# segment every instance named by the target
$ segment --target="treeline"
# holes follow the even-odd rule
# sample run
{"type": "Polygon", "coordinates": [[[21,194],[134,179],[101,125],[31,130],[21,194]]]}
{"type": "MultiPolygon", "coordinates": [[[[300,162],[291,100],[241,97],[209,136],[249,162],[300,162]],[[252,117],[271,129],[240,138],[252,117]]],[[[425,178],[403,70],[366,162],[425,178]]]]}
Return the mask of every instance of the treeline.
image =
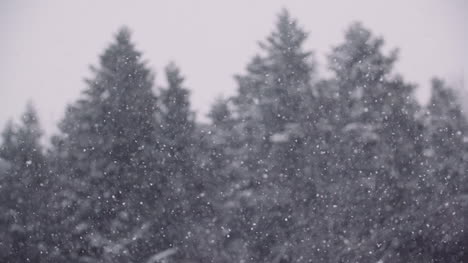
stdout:
{"type": "Polygon", "coordinates": [[[156,89],[153,74],[131,42],[129,29],[120,29],[112,43],[100,57],[99,65],[91,68],[92,73],[80,98],[69,106],[56,134],[47,148],[41,145],[41,129],[35,110],[29,105],[19,124],[10,123],[4,128],[0,154],[0,262],[282,262],[468,262],[468,175],[468,123],[453,91],[442,80],[433,79],[431,97],[427,106],[419,105],[414,96],[414,87],[393,71],[397,52],[382,52],[384,41],[358,23],[351,25],[345,34],[344,41],[333,48],[328,57],[329,78],[319,76],[312,52],[303,47],[308,34],[284,10],[278,17],[275,30],[260,45],[261,50],[247,66],[245,73],[235,77],[238,87],[237,95],[216,101],[209,115],[210,125],[196,122],[182,74],[174,63],[165,68],[166,85],[156,89]]]}

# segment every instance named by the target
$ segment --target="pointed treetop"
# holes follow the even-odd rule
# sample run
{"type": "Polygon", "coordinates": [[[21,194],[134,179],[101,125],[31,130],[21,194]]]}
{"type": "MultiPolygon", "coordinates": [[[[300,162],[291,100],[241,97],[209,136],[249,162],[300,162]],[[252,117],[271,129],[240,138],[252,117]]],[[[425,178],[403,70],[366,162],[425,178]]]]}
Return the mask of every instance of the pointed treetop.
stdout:
{"type": "Polygon", "coordinates": [[[247,74],[235,76],[239,86],[239,95],[233,98],[232,102],[236,105],[235,111],[243,118],[261,118],[263,123],[271,130],[281,130],[287,124],[295,121],[304,104],[310,90],[315,71],[315,63],[311,52],[305,50],[304,43],[307,38],[307,34],[289,14],[285,9],[278,16],[276,26],[265,42],[260,42],[263,53],[254,57],[247,67],[247,74]]]}
{"type": "Polygon", "coordinates": [[[444,81],[438,78],[434,78],[431,80],[432,88],[432,97],[430,98],[434,101],[430,101],[435,103],[437,99],[444,98],[454,99],[454,97],[450,90],[446,85],[444,81]]]}
{"type": "Polygon", "coordinates": [[[168,111],[180,111],[185,108],[189,112],[190,104],[189,97],[190,91],[183,86],[184,79],[178,66],[174,62],[170,62],[165,68],[166,77],[168,84],[167,88],[162,90],[162,101],[168,111]],[[168,109],[172,107],[174,109],[168,109]]]}
{"type": "Polygon", "coordinates": [[[174,87],[179,87],[182,82],[184,81],[184,77],[181,75],[179,67],[173,62],[171,62],[166,66],[165,70],[167,79],[169,86],[169,88],[174,87]]]}
{"type": "Polygon", "coordinates": [[[26,106],[25,112],[22,115],[22,119],[23,123],[27,123],[38,122],[37,112],[32,102],[28,102],[26,106]]]}
{"type": "Polygon", "coordinates": [[[165,69],[168,87],[162,89],[160,104],[162,113],[164,130],[165,133],[170,140],[185,140],[189,138],[181,139],[187,136],[193,131],[194,123],[194,115],[190,108],[190,99],[189,97],[190,93],[188,89],[183,86],[184,79],[181,74],[179,69],[172,61],[165,69]]]}
{"type": "Polygon", "coordinates": [[[120,43],[127,43],[130,41],[131,37],[131,30],[126,26],[122,26],[118,31],[115,36],[116,40],[120,43]]]}
{"type": "Polygon", "coordinates": [[[211,108],[210,113],[209,111],[208,116],[215,125],[222,123],[231,117],[231,112],[229,108],[228,101],[222,97],[218,97],[215,101],[211,108]]]}
{"type": "Polygon", "coordinates": [[[141,54],[135,47],[131,40],[131,30],[126,27],[122,27],[115,35],[115,39],[113,43],[108,47],[100,57],[102,67],[106,68],[106,71],[111,72],[117,72],[122,73],[121,71],[126,69],[131,70],[135,65],[139,64],[143,64],[140,59],[141,54]]]}
{"type": "MultiPolygon", "coordinates": [[[[308,34],[299,26],[296,19],[292,18],[290,14],[287,9],[283,9],[278,16],[275,29],[267,39],[267,43],[260,42],[260,46],[270,52],[278,50],[284,55],[295,52],[300,49],[303,43],[307,38],[308,34]]],[[[304,55],[308,56],[309,52],[304,55]]]]}
{"type": "Polygon", "coordinates": [[[189,114],[190,110],[190,104],[189,97],[190,91],[183,86],[184,79],[178,66],[173,62],[172,62],[167,65],[165,69],[166,77],[168,84],[167,88],[163,89],[161,95],[164,106],[169,113],[174,114],[174,112],[187,111],[181,115],[189,114]]]}
{"type": "MultiPolygon", "coordinates": [[[[258,75],[262,75],[268,79],[274,76],[276,81],[283,82],[284,77],[302,78],[304,83],[308,82],[312,76],[315,68],[315,63],[312,52],[305,50],[303,45],[308,35],[298,24],[296,20],[292,18],[287,10],[284,8],[278,16],[275,28],[265,40],[258,43],[264,54],[257,54],[247,66],[247,71],[252,74],[258,75]]],[[[253,85],[252,81],[258,80],[258,78],[246,78],[240,75],[236,75],[236,79],[240,84],[241,89],[253,85]]]]}
{"type": "Polygon", "coordinates": [[[355,22],[346,30],[345,39],[343,43],[333,48],[332,53],[328,56],[329,64],[329,68],[342,79],[357,78],[363,77],[369,80],[378,80],[388,73],[392,72],[393,65],[397,58],[398,50],[392,50],[389,55],[384,54],[382,50],[384,43],[383,38],[374,36],[370,30],[366,28],[359,22],[355,22]]]}
{"type": "Polygon", "coordinates": [[[16,143],[15,132],[16,132],[15,128],[16,128],[12,120],[10,118],[6,124],[1,134],[0,156],[0,158],[7,159],[11,158],[12,154],[11,152],[12,148],[12,146],[16,143]]]}
{"type": "Polygon", "coordinates": [[[18,125],[10,121],[2,132],[2,145],[0,148],[0,157],[10,161],[15,160],[24,164],[24,160],[41,160],[42,148],[40,141],[42,135],[42,131],[40,125],[36,112],[32,104],[28,103],[24,112],[21,117],[21,123],[18,125]]]}
{"type": "Polygon", "coordinates": [[[21,117],[22,123],[22,128],[23,132],[27,133],[34,137],[39,137],[42,135],[42,131],[40,127],[39,120],[37,114],[37,112],[32,102],[28,102],[26,106],[25,112],[23,113],[21,117]]]}
{"type": "Polygon", "coordinates": [[[431,114],[441,114],[439,115],[448,114],[449,112],[456,113],[462,113],[462,109],[460,105],[457,100],[456,92],[452,88],[447,86],[443,80],[436,78],[432,79],[432,87],[430,101],[428,107],[431,114]]]}

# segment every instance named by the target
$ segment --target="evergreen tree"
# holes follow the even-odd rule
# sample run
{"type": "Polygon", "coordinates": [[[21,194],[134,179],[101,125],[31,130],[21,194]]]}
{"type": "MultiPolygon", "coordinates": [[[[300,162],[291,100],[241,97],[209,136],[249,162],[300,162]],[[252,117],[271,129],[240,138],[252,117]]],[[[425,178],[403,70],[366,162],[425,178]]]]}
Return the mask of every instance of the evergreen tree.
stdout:
{"type": "Polygon", "coordinates": [[[443,184],[443,188],[437,190],[442,194],[457,195],[468,190],[465,186],[466,184],[466,176],[464,176],[466,165],[466,146],[465,137],[468,130],[468,123],[461,107],[457,100],[455,92],[445,85],[444,82],[438,79],[434,79],[432,83],[432,93],[427,109],[428,130],[431,148],[428,153],[436,159],[431,162],[437,174],[436,176],[439,182],[443,184]]]}
{"type": "Polygon", "coordinates": [[[433,79],[431,97],[426,109],[426,114],[424,118],[426,127],[425,132],[428,143],[425,148],[425,154],[428,160],[428,169],[429,173],[425,181],[429,188],[426,193],[427,199],[425,206],[427,213],[421,216],[422,220],[421,224],[429,225],[429,231],[419,233],[420,246],[428,251],[434,259],[447,262],[463,262],[468,259],[467,246],[468,248],[466,229],[463,225],[467,222],[468,204],[466,198],[468,191],[467,184],[468,178],[466,174],[468,167],[468,147],[467,142],[468,122],[457,99],[456,92],[449,87],[440,79],[433,79]]]}
{"type": "Polygon", "coordinates": [[[236,120],[230,107],[232,103],[229,99],[218,98],[213,105],[208,115],[212,123],[208,128],[210,134],[206,137],[208,145],[209,145],[207,150],[213,171],[218,178],[222,178],[219,183],[231,182],[237,179],[234,171],[238,171],[242,168],[236,163],[240,153],[238,151],[242,146],[239,141],[240,135],[237,129],[236,120]]]}
{"type": "Polygon", "coordinates": [[[17,126],[10,122],[6,127],[2,135],[2,144],[0,148],[0,157],[8,164],[8,168],[0,179],[0,197],[2,201],[0,205],[0,237],[2,241],[0,247],[0,260],[7,262],[39,262],[41,253],[45,252],[43,221],[42,219],[47,191],[46,186],[48,182],[42,146],[40,142],[42,133],[35,109],[29,103],[22,117],[21,125],[17,126]]]}
{"type": "MultiPolygon", "coordinates": [[[[229,230],[228,250],[245,249],[237,246],[238,242],[246,242],[248,253],[232,260],[247,260],[259,262],[270,261],[276,258],[286,258],[285,249],[289,252],[289,248],[296,222],[292,222],[292,211],[296,205],[292,186],[304,183],[300,164],[306,156],[300,156],[301,142],[297,137],[301,137],[301,123],[305,120],[304,113],[312,93],[311,83],[315,66],[310,52],[304,50],[303,46],[307,35],[285,9],[278,17],[275,31],[260,46],[264,52],[256,56],[247,67],[247,73],[236,77],[238,84],[238,94],[232,98],[232,117],[235,123],[230,133],[237,141],[229,150],[234,156],[232,164],[228,170],[239,170],[229,183],[225,193],[233,192],[230,196],[228,203],[238,205],[227,207],[225,213],[233,215],[225,224],[229,230]]],[[[309,184],[305,183],[303,190],[310,191],[309,184]]]]}
{"type": "Polygon", "coordinates": [[[175,64],[171,63],[166,68],[166,76],[168,84],[167,88],[162,90],[161,97],[161,116],[163,136],[167,143],[165,146],[170,157],[167,161],[167,169],[171,174],[182,178],[191,176],[193,172],[193,163],[192,152],[194,144],[193,137],[195,126],[194,114],[191,112],[189,98],[189,91],[182,86],[184,80],[180,73],[180,71],[175,64]]]}
{"type": "Polygon", "coordinates": [[[46,155],[40,143],[42,133],[34,109],[29,104],[19,126],[10,122],[4,129],[0,148],[0,262],[249,262],[468,262],[466,223],[467,219],[468,123],[454,92],[443,81],[436,79],[432,82],[432,94],[428,105],[421,108],[414,98],[414,87],[393,71],[398,52],[384,52],[384,42],[359,23],[353,23],[346,32],[344,42],[333,48],[327,63],[332,74],[328,79],[317,79],[312,52],[303,49],[308,35],[285,10],[279,15],[275,29],[261,45],[261,51],[247,66],[246,73],[236,76],[239,93],[227,99],[217,99],[209,114],[210,124],[197,123],[190,104],[190,93],[177,66],[171,62],[165,69],[166,85],[155,96],[153,76],[130,39],[130,30],[122,28],[101,57],[80,99],[68,107],[58,135],[53,137],[51,148],[46,155]]]}
{"type": "Polygon", "coordinates": [[[208,115],[212,124],[200,126],[200,137],[201,142],[199,163],[203,165],[203,176],[209,178],[207,196],[213,210],[213,215],[206,225],[210,228],[198,232],[199,248],[198,252],[204,256],[203,262],[236,262],[249,259],[249,255],[243,230],[245,219],[239,208],[244,198],[241,193],[249,192],[246,177],[250,175],[243,163],[243,148],[239,126],[232,110],[233,104],[230,99],[218,98],[213,105],[208,115]]]}
{"type": "Polygon", "coordinates": [[[170,63],[166,68],[167,87],[162,89],[160,102],[162,135],[160,140],[164,142],[163,151],[167,156],[163,165],[164,172],[169,176],[168,197],[164,205],[171,208],[171,227],[178,241],[173,243],[179,247],[179,253],[175,258],[179,260],[186,258],[203,260],[200,251],[200,242],[204,243],[199,236],[208,229],[203,225],[210,222],[212,216],[207,191],[207,185],[209,178],[203,169],[203,156],[200,152],[199,132],[195,122],[195,116],[191,109],[189,98],[190,93],[188,89],[183,86],[184,79],[175,63],[170,63]]]}
{"type": "Polygon", "coordinates": [[[170,208],[164,206],[165,195],[169,175],[165,174],[162,165],[166,157],[162,152],[161,131],[156,98],[153,92],[153,76],[141,59],[141,53],[135,50],[128,29],[124,28],[117,33],[115,40],[100,58],[100,66],[92,69],[94,76],[86,81],[88,87],[84,92],[82,98],[69,107],[65,117],[60,126],[61,134],[55,138],[54,156],[58,161],[57,173],[63,177],[64,190],[57,197],[67,222],[62,231],[63,237],[60,250],[67,260],[73,262],[91,259],[107,262],[145,261],[150,255],[170,247],[172,241],[167,231],[170,208]]]}
{"type": "MultiPolygon", "coordinates": [[[[241,133],[247,143],[247,152],[253,153],[246,155],[246,165],[254,169],[263,169],[258,166],[258,158],[266,156],[275,142],[280,141],[290,135],[294,136],[295,125],[300,121],[311,93],[311,78],[313,74],[314,64],[311,58],[311,52],[303,51],[303,45],[307,35],[290,16],[288,11],[284,10],[279,16],[275,31],[267,38],[267,42],[260,44],[265,54],[256,56],[247,68],[247,74],[237,77],[239,88],[239,94],[232,99],[235,106],[236,117],[243,127],[241,133]],[[262,139],[249,138],[249,135],[262,139]]],[[[279,147],[276,161],[288,160],[289,162],[281,163],[282,169],[277,173],[294,174],[294,160],[298,156],[288,156],[288,152],[285,147],[279,147]]]]}
{"type": "MultiPolygon", "coordinates": [[[[461,223],[448,224],[436,223],[441,218],[445,218],[446,222],[460,222],[441,216],[460,213],[460,203],[456,202],[448,208],[432,194],[438,191],[433,188],[434,181],[430,166],[435,161],[425,157],[432,155],[433,150],[424,149],[434,143],[425,139],[425,129],[431,129],[431,124],[424,127],[423,122],[418,116],[419,106],[415,101],[413,93],[414,87],[405,83],[400,77],[391,74],[396,57],[394,51],[388,57],[381,51],[383,40],[375,37],[359,24],[355,24],[347,31],[345,42],[334,49],[330,57],[330,67],[336,75],[325,85],[337,94],[328,98],[337,106],[332,115],[335,120],[327,122],[334,125],[330,154],[325,153],[337,165],[327,164],[325,183],[326,187],[319,191],[319,196],[325,197],[325,207],[341,209],[325,209],[324,218],[334,218],[328,226],[329,237],[321,248],[324,261],[350,261],[371,262],[380,261],[405,262],[409,260],[417,262],[426,262],[435,258],[457,262],[461,245],[462,231],[455,226],[461,223]],[[435,229],[444,229],[454,237],[453,246],[449,247],[456,256],[448,256],[443,237],[435,233],[435,229]],[[362,222],[367,222],[363,228],[362,222]]],[[[445,160],[448,154],[440,152],[436,156],[445,160]]]]}

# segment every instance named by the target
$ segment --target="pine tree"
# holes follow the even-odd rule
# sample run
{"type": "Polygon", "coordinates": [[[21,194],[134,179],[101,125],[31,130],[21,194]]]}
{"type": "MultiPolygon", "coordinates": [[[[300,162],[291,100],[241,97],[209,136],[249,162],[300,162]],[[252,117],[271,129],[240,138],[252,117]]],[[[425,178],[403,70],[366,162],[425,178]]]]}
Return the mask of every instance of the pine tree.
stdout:
{"type": "Polygon", "coordinates": [[[212,123],[208,128],[210,134],[206,138],[209,145],[207,150],[209,153],[211,163],[211,167],[218,176],[232,182],[232,173],[231,169],[233,168],[238,171],[240,167],[235,165],[238,153],[237,151],[241,146],[238,140],[240,136],[236,126],[236,121],[230,108],[231,101],[228,99],[218,98],[213,105],[208,115],[212,123]]]}
{"type": "Polygon", "coordinates": [[[156,98],[153,91],[153,78],[130,39],[130,31],[124,27],[117,34],[114,42],[108,47],[100,58],[99,68],[91,67],[94,77],[86,81],[88,88],[83,92],[82,98],[69,107],[65,117],[60,126],[61,134],[54,139],[54,155],[58,164],[57,173],[62,176],[63,190],[57,197],[66,218],[68,223],[63,229],[63,243],[58,245],[68,261],[77,261],[90,258],[106,262],[144,261],[152,254],[170,247],[171,241],[167,231],[170,208],[163,206],[169,174],[164,173],[162,164],[165,159],[162,149],[160,122],[156,98]]]}
{"type": "MultiPolygon", "coordinates": [[[[290,16],[288,11],[284,10],[279,16],[275,31],[268,37],[266,43],[261,43],[260,45],[265,54],[256,56],[248,66],[246,75],[236,76],[239,87],[239,94],[232,99],[235,106],[236,117],[244,126],[242,134],[246,134],[244,139],[247,143],[248,151],[253,153],[246,155],[246,165],[254,169],[262,169],[258,165],[258,157],[266,155],[273,143],[286,137],[295,129],[295,125],[299,122],[308,101],[311,89],[310,84],[314,68],[314,63],[311,56],[311,52],[304,51],[302,47],[306,39],[307,35],[290,16]],[[258,140],[249,137],[254,135],[264,139],[258,140]]],[[[283,163],[283,173],[294,173],[292,164],[283,163]]],[[[284,160],[293,160],[294,156],[282,156],[284,160]]],[[[278,150],[280,154],[288,155],[285,151],[278,150]]]]}
{"type": "Polygon", "coordinates": [[[456,91],[451,89],[441,79],[433,79],[431,97],[426,109],[425,122],[425,133],[428,143],[425,148],[425,154],[428,160],[428,174],[425,181],[428,186],[425,195],[427,200],[425,204],[425,214],[420,217],[425,220],[421,224],[429,226],[429,231],[419,233],[418,238],[421,240],[419,246],[429,250],[431,257],[437,260],[448,262],[462,262],[467,260],[466,246],[468,247],[466,230],[463,226],[467,219],[467,206],[466,196],[468,192],[467,184],[468,154],[467,136],[468,132],[468,122],[456,95],[456,91]],[[440,234],[442,228],[444,235],[440,234]]]}
{"type": "Polygon", "coordinates": [[[346,31],[344,43],[334,48],[329,57],[329,65],[334,75],[328,85],[337,93],[333,99],[337,108],[332,116],[335,133],[330,156],[337,165],[330,165],[326,173],[330,183],[323,195],[329,197],[328,202],[341,210],[328,209],[326,217],[335,218],[331,228],[329,246],[340,253],[331,253],[333,261],[347,260],[354,261],[376,261],[382,258],[391,258],[396,262],[397,248],[388,244],[390,229],[398,229],[403,236],[407,228],[399,222],[407,220],[416,198],[423,171],[421,125],[416,118],[418,107],[413,94],[414,87],[404,82],[402,78],[394,74],[392,69],[397,58],[395,50],[388,55],[382,53],[383,39],[375,37],[359,23],[355,23],[346,31]],[[335,238],[340,236],[348,242],[346,246],[341,240],[335,238]],[[381,248],[370,247],[376,243],[381,243],[381,248]],[[363,220],[371,227],[362,228],[363,220]],[[373,254],[365,254],[369,250],[373,250],[373,254]]]}
{"type": "Polygon", "coordinates": [[[218,98],[213,105],[208,115],[211,121],[209,125],[200,125],[198,138],[200,138],[201,144],[199,148],[199,164],[203,165],[203,177],[208,178],[206,194],[212,208],[212,215],[205,224],[209,228],[198,232],[199,247],[197,253],[203,257],[202,262],[235,262],[247,259],[249,254],[242,240],[242,227],[238,224],[244,221],[239,209],[241,194],[246,188],[244,179],[249,173],[242,163],[243,146],[240,140],[240,130],[232,111],[232,100],[223,98],[218,98]]]}
{"type": "Polygon", "coordinates": [[[427,107],[427,117],[431,149],[429,149],[429,155],[434,156],[435,160],[431,163],[437,167],[433,167],[438,173],[437,177],[444,186],[439,192],[446,192],[457,195],[468,190],[463,188],[465,182],[464,181],[465,158],[464,154],[466,149],[465,137],[468,130],[468,123],[454,91],[447,87],[444,82],[438,79],[434,79],[432,83],[432,93],[431,98],[427,107]]]}
{"type": "Polygon", "coordinates": [[[178,237],[178,242],[173,243],[179,247],[178,259],[189,258],[193,260],[201,257],[199,247],[201,241],[200,237],[207,228],[203,227],[212,215],[208,199],[206,184],[209,178],[203,169],[202,160],[203,155],[200,151],[200,143],[197,138],[199,133],[195,121],[195,115],[192,111],[189,98],[190,92],[184,85],[184,79],[179,69],[174,63],[170,63],[165,70],[167,83],[167,87],[162,89],[160,102],[162,134],[161,139],[164,143],[163,150],[167,156],[164,163],[164,172],[170,176],[166,205],[171,208],[171,223],[173,231],[173,235],[178,237]],[[190,236],[186,233],[195,233],[190,236]]]}
{"type": "Polygon", "coordinates": [[[42,146],[40,142],[42,133],[36,112],[32,105],[28,104],[25,112],[22,116],[21,124],[17,126],[10,122],[6,127],[2,135],[2,144],[0,148],[0,158],[8,163],[8,169],[1,178],[0,197],[2,201],[0,205],[1,222],[0,235],[2,241],[0,247],[0,260],[10,262],[24,262],[29,261],[38,262],[44,249],[44,237],[43,216],[46,194],[47,176],[42,146]]]}
{"type": "MultiPolygon", "coordinates": [[[[247,67],[247,72],[236,77],[238,84],[238,94],[229,100],[232,107],[229,111],[234,124],[228,135],[215,137],[227,139],[233,137],[237,142],[227,149],[217,153],[226,156],[227,151],[234,156],[231,163],[220,174],[228,175],[233,170],[237,170],[224,191],[230,197],[226,202],[238,204],[227,207],[224,213],[234,215],[223,224],[230,229],[226,249],[231,251],[239,249],[244,252],[245,249],[237,246],[238,242],[247,242],[248,253],[239,253],[235,260],[271,261],[276,257],[287,257],[280,251],[287,250],[288,242],[292,237],[292,231],[296,222],[288,221],[295,206],[292,186],[305,182],[301,178],[300,164],[305,156],[300,156],[302,144],[298,138],[302,136],[300,128],[305,119],[304,115],[312,94],[311,84],[315,67],[311,52],[305,51],[303,47],[307,35],[285,9],[278,17],[275,31],[268,37],[266,42],[259,44],[263,52],[255,57],[247,67]]],[[[227,124],[226,119],[216,124],[220,126],[227,124]]]]}
{"type": "Polygon", "coordinates": [[[279,16],[276,26],[276,30],[268,37],[266,42],[259,43],[265,54],[256,56],[248,66],[246,75],[236,77],[239,87],[239,95],[235,100],[236,104],[245,106],[249,105],[257,108],[261,110],[262,118],[262,123],[272,132],[282,132],[287,124],[297,121],[297,113],[300,112],[304,96],[310,88],[311,77],[315,66],[312,60],[312,53],[303,50],[303,45],[307,37],[307,33],[300,28],[297,23],[289,14],[285,9],[279,16]]]}
{"type": "Polygon", "coordinates": [[[189,91],[183,87],[183,78],[180,73],[180,71],[175,64],[171,63],[166,68],[166,76],[168,84],[167,88],[162,90],[161,97],[162,133],[168,145],[165,146],[170,157],[168,160],[168,170],[170,173],[184,177],[191,176],[193,172],[193,162],[192,153],[194,142],[193,134],[195,127],[194,115],[190,108],[189,95],[189,91]]]}

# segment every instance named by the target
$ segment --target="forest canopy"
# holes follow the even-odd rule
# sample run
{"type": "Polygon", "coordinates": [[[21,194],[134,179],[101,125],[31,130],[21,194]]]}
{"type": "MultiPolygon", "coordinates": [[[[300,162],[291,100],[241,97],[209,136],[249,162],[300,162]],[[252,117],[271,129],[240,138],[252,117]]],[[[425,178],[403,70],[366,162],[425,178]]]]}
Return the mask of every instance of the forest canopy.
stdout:
{"type": "Polygon", "coordinates": [[[415,87],[394,70],[398,57],[396,51],[385,52],[383,38],[375,35],[361,23],[352,23],[345,32],[344,39],[330,50],[325,67],[331,72],[328,76],[320,74],[314,52],[303,45],[310,34],[284,9],[277,18],[274,30],[259,44],[259,52],[249,62],[244,73],[235,76],[237,91],[233,96],[221,97],[212,105],[208,123],[198,122],[190,103],[190,88],[186,86],[183,71],[171,61],[161,75],[165,84],[157,85],[155,75],[133,43],[130,29],[123,27],[115,35],[112,42],[100,55],[98,64],[92,67],[81,96],[68,106],[55,134],[46,148],[41,142],[43,134],[37,114],[32,104],[28,105],[19,123],[11,122],[4,126],[0,148],[0,262],[275,262],[468,262],[468,123],[455,91],[442,80],[435,77],[431,84],[431,96],[427,105],[421,105],[414,96],[415,87]]]}

